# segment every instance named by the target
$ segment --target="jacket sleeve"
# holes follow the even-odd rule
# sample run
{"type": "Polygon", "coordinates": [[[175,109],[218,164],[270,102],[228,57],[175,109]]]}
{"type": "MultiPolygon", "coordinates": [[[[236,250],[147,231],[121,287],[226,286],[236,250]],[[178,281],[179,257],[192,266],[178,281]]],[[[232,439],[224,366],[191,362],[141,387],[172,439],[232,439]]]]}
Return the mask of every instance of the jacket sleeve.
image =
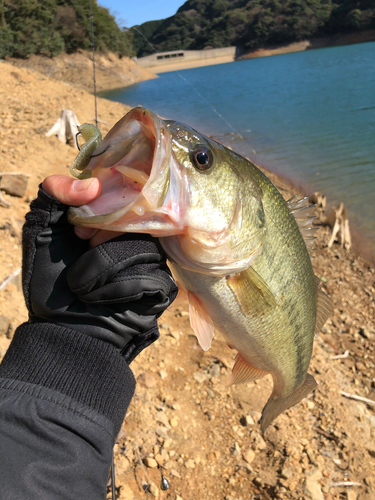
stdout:
{"type": "Polygon", "coordinates": [[[10,346],[0,366],[0,500],[18,500],[22,498],[30,500],[75,500],[79,499],[102,500],[106,498],[106,487],[111,461],[113,446],[135,389],[134,377],[127,363],[113,345],[64,327],[42,322],[22,324],[17,330],[10,346]]]}

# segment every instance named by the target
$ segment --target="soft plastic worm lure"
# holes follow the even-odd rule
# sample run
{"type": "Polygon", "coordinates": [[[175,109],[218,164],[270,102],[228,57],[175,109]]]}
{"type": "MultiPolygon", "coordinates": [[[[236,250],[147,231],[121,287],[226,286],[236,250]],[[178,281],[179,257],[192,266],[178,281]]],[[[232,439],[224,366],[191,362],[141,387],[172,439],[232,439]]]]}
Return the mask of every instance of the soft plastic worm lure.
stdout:
{"type": "Polygon", "coordinates": [[[92,173],[90,170],[85,170],[90,161],[92,154],[102,141],[102,136],[100,130],[95,126],[91,124],[85,123],[79,126],[78,125],[78,130],[86,142],[82,145],[79,152],[70,169],[70,173],[75,177],[79,179],[86,179],[91,177],[92,173]]]}

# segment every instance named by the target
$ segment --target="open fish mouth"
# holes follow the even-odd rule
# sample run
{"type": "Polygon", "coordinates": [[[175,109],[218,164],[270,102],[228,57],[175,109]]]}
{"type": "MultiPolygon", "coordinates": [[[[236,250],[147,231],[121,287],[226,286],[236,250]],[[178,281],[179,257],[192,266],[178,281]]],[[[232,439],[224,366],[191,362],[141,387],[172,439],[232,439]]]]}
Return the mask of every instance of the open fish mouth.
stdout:
{"type": "Polygon", "coordinates": [[[96,200],[84,206],[70,208],[68,214],[69,221],[74,225],[132,232],[145,232],[157,236],[176,234],[182,230],[182,210],[186,205],[184,183],[181,167],[171,152],[171,137],[166,124],[150,111],[142,108],[134,108],[113,127],[94,152],[87,168],[93,177],[97,177],[102,182],[102,192],[96,200]]]}

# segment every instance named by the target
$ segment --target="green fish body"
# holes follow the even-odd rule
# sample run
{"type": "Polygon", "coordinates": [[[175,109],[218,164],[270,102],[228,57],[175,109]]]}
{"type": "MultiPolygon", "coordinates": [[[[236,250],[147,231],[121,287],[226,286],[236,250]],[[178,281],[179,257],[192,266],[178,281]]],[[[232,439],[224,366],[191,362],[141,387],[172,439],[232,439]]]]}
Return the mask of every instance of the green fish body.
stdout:
{"type": "Polygon", "coordinates": [[[90,161],[87,168],[103,182],[102,195],[89,205],[70,209],[70,221],[74,224],[126,232],[143,232],[159,237],[180,288],[188,293],[191,324],[203,349],[209,349],[215,330],[221,333],[230,347],[238,351],[230,382],[243,383],[272,374],[274,389],[262,413],[261,426],[264,430],[278,415],[307,396],[317,383],[307,372],[311,357],[314,334],[324,323],[330,311],[329,299],[318,289],[306,243],[312,244],[311,214],[304,200],[286,202],[268,178],[248,160],[185,125],[172,121],[161,120],[148,110],[135,108],[114,126],[101,143],[102,154],[90,161]]]}

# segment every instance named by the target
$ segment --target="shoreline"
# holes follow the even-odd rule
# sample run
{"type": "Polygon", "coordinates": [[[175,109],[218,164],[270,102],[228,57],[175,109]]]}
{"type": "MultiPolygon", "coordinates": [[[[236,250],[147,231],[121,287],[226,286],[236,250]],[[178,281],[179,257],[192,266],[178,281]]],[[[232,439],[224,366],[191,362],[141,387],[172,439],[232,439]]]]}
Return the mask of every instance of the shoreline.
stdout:
{"type": "Polygon", "coordinates": [[[357,33],[339,34],[330,36],[313,38],[287,44],[267,46],[252,50],[234,58],[229,56],[215,57],[204,59],[189,60],[185,62],[179,61],[179,62],[147,67],[151,72],[156,74],[208,66],[233,62],[249,59],[267,57],[309,50],[364,43],[375,41],[375,29],[357,33]]]}
{"type": "MultiPolygon", "coordinates": [[[[17,70],[13,65],[6,63],[1,63],[2,73],[0,79],[2,83],[4,104],[10,108],[15,105],[20,111],[14,112],[15,121],[5,122],[7,132],[3,138],[2,142],[4,153],[2,163],[0,160],[0,169],[4,171],[19,170],[32,175],[30,183],[30,187],[34,190],[41,179],[40,175],[35,182],[35,168],[37,172],[40,158],[35,158],[35,167],[31,157],[38,157],[37,148],[29,144],[39,144],[38,149],[54,146],[48,154],[54,156],[54,150],[63,148],[65,152],[61,157],[61,162],[55,161],[50,162],[56,170],[62,172],[61,166],[58,168],[59,163],[70,162],[63,157],[74,159],[76,151],[69,146],[64,145],[53,138],[45,139],[41,130],[47,131],[57,119],[63,108],[71,108],[76,112],[81,123],[93,120],[94,112],[94,104],[92,94],[44,76],[32,70],[21,68],[17,70]],[[34,138],[31,142],[23,137],[23,133],[19,127],[23,123],[27,124],[31,119],[28,114],[23,118],[23,109],[30,110],[31,115],[35,112],[34,127],[27,135],[34,134],[34,138]],[[35,84],[35,91],[30,94],[29,89],[35,84]],[[43,82],[43,96],[40,89],[40,82],[43,82]],[[26,167],[23,163],[27,160],[31,164],[26,167]],[[10,156],[6,160],[8,148],[10,156]],[[17,119],[17,115],[21,115],[21,120],[17,119]],[[9,165],[17,166],[9,169],[9,165]],[[40,96],[38,103],[38,92],[40,96]],[[50,88],[47,95],[47,88],[50,88]]],[[[105,134],[113,124],[125,114],[130,107],[123,104],[100,97],[98,97],[98,107],[101,131],[105,134]]],[[[278,185],[284,186],[289,185],[290,189],[303,195],[310,195],[313,191],[305,180],[292,178],[282,172],[267,165],[260,165],[261,170],[265,171],[266,175],[277,180],[278,185]]],[[[366,238],[350,219],[350,212],[348,215],[353,242],[353,251],[373,265],[375,264],[375,254],[364,242],[366,238]]],[[[47,175],[55,171],[47,164],[41,169],[47,175]]],[[[328,206],[331,207],[332,203],[328,198],[328,206]]],[[[12,213],[3,211],[5,216],[12,213]]],[[[345,205],[345,200],[341,200],[345,205]]]]}
{"type": "Polygon", "coordinates": [[[375,41],[375,29],[357,33],[339,34],[330,36],[313,38],[285,45],[275,45],[252,50],[240,56],[235,60],[243,60],[261,57],[266,57],[296,52],[339,46],[350,45],[375,41]]]}
{"type": "MultiPolygon", "coordinates": [[[[293,191],[294,193],[303,196],[311,196],[315,191],[309,187],[309,183],[299,178],[298,179],[289,177],[288,175],[274,169],[268,165],[261,165],[255,164],[275,185],[279,189],[278,185],[280,185],[281,189],[293,191]]],[[[352,246],[351,253],[362,258],[372,266],[375,267],[375,254],[372,248],[371,242],[366,236],[362,230],[358,228],[351,218],[349,210],[348,216],[352,246]]],[[[327,200],[327,206],[324,213],[327,217],[330,213],[332,208],[336,207],[341,202],[345,204],[345,199],[341,200],[338,204],[331,201],[324,192],[319,193],[325,195],[327,200]]]]}
{"type": "MultiPolygon", "coordinates": [[[[344,251],[339,245],[327,248],[330,230],[324,227],[318,231],[313,263],[314,274],[321,279],[321,287],[334,303],[333,313],[315,339],[309,371],[318,383],[314,393],[284,413],[262,434],[259,427],[260,411],[272,389],[270,376],[241,385],[228,386],[228,379],[237,354],[216,334],[210,350],[204,353],[189,325],[188,302],[174,303],[159,320],[160,339],[133,360],[131,367],[137,382],[136,392],[116,441],[114,452],[117,473],[116,484],[122,498],[135,499],[144,494],[143,460],[148,456],[159,463],[170,483],[169,495],[174,498],[194,499],[205,498],[233,498],[256,497],[265,500],[295,500],[308,497],[335,500],[346,495],[348,480],[357,482],[350,489],[354,499],[363,500],[374,498],[375,442],[374,410],[358,399],[375,401],[375,269],[353,252],[344,251]],[[357,401],[344,397],[342,392],[357,397],[357,401]]],[[[62,109],[72,108],[81,122],[93,122],[94,102],[92,94],[26,69],[0,63],[0,171],[30,174],[27,190],[22,198],[4,193],[4,198],[12,205],[8,208],[0,207],[0,283],[20,267],[22,262],[22,223],[41,181],[49,174],[69,174],[69,168],[78,151],[73,147],[45,134],[60,116],[62,109]]],[[[0,360],[5,355],[17,326],[28,319],[20,274],[0,290],[0,317],[4,326],[0,331],[0,360]]],[[[98,97],[98,118],[103,136],[131,108],[117,102],[98,97]]],[[[287,198],[296,192],[299,179],[293,183],[267,168],[267,176],[287,198]]],[[[160,487],[160,470],[146,463],[148,485],[152,480],[155,499],[164,497],[160,487]]]]}

